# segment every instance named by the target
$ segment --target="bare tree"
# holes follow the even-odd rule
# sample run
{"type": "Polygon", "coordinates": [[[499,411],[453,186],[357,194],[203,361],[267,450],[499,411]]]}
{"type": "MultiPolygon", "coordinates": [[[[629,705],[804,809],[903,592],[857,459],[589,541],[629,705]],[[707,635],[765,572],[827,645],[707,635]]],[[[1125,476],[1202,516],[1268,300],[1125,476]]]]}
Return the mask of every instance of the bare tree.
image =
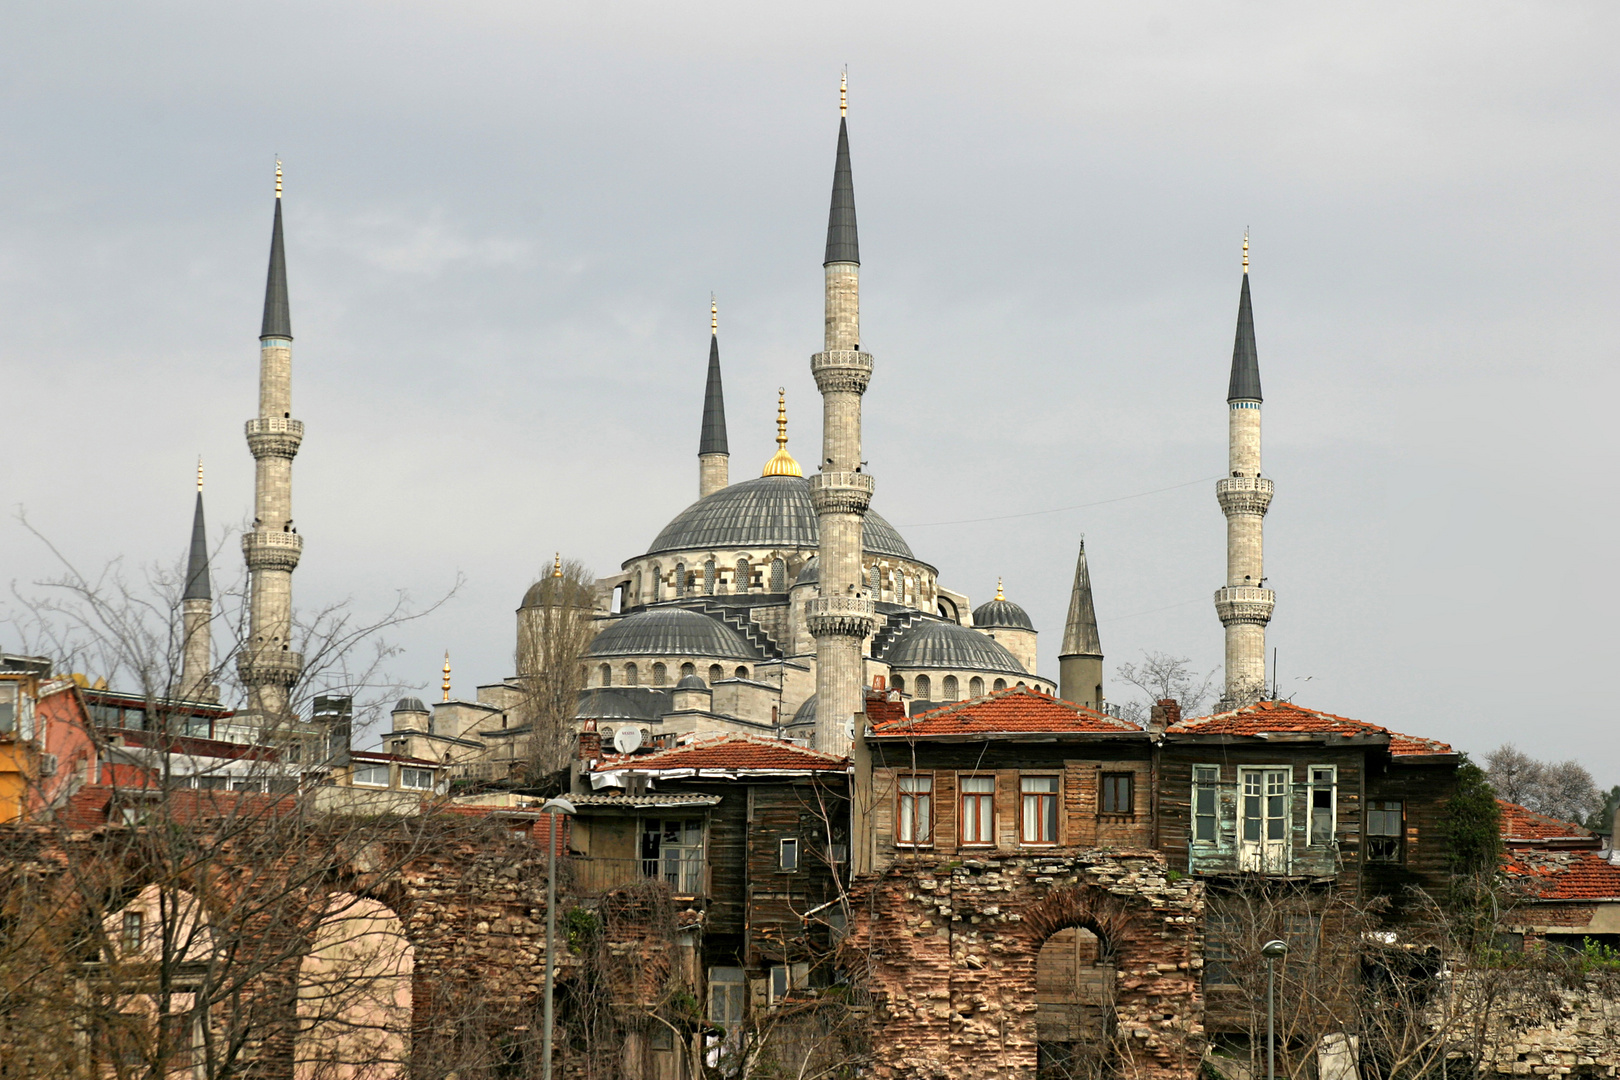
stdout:
{"type": "Polygon", "coordinates": [[[521,722],[529,726],[529,779],[537,781],[566,768],[572,755],[579,694],[588,685],[584,655],[596,632],[599,591],[593,575],[579,560],[560,560],[527,592],[519,616],[516,667],[523,696],[520,705],[521,722]]]}
{"type": "Polygon", "coordinates": [[[1485,758],[1489,780],[1499,797],[1524,806],[1533,811],[1561,820],[1583,824],[1600,816],[1606,804],[1606,794],[1599,790],[1590,772],[1577,761],[1543,762],[1530,757],[1508,742],[1493,751],[1485,758]]]}
{"type": "Polygon", "coordinates": [[[1145,652],[1141,664],[1125,663],[1116,668],[1117,677],[1137,687],[1144,699],[1128,702],[1123,708],[1124,718],[1140,724],[1144,722],[1152,705],[1163,699],[1174,699],[1180,703],[1182,716],[1196,716],[1214,696],[1218,667],[1201,676],[1192,670],[1190,658],[1173,656],[1167,653],[1145,652]]]}

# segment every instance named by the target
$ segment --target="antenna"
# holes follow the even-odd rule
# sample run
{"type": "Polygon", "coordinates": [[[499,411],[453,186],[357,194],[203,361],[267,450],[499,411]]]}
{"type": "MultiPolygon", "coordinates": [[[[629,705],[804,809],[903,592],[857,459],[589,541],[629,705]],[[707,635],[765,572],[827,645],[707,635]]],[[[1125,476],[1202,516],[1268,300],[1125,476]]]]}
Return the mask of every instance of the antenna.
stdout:
{"type": "Polygon", "coordinates": [[[1272,700],[1280,700],[1280,679],[1277,666],[1277,649],[1274,645],[1273,656],[1273,687],[1272,700]]]}
{"type": "Polygon", "coordinates": [[[625,726],[618,729],[613,738],[615,749],[622,754],[631,754],[642,746],[642,738],[640,730],[632,726],[625,726]]]}

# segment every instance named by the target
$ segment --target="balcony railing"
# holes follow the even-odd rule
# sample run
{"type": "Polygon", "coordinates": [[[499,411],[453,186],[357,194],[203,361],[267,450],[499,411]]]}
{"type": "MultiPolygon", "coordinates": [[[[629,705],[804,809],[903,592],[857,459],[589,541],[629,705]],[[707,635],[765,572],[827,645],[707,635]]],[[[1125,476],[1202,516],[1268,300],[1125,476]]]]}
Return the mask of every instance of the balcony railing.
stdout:
{"type": "Polygon", "coordinates": [[[665,881],[675,896],[702,896],[705,892],[705,869],[702,851],[678,849],[653,859],[611,858],[576,855],[571,857],[575,886],[582,893],[598,893],[650,879],[665,881]]]}

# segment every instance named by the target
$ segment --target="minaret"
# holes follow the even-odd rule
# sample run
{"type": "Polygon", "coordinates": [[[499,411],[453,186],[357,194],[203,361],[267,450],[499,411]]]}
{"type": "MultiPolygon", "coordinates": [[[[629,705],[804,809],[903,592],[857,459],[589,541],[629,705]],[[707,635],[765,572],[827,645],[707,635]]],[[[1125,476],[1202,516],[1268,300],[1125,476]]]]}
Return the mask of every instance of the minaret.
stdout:
{"type": "Polygon", "coordinates": [[[1227,521],[1227,583],[1215,593],[1215,607],[1225,631],[1225,690],[1218,709],[1236,708],[1259,699],[1265,694],[1265,633],[1274,609],[1275,593],[1264,586],[1262,524],[1273,495],[1273,481],[1261,477],[1261,392],[1250,295],[1247,231],[1243,243],[1243,278],[1229,388],[1229,476],[1217,481],[1217,497],[1227,521]]]}
{"type": "Polygon", "coordinates": [[[258,416],[246,423],[246,439],[255,461],[255,518],[252,530],[242,536],[243,550],[250,577],[249,636],[238,657],[239,673],[248,695],[247,713],[258,716],[260,723],[270,727],[289,719],[289,692],[302,671],[303,657],[291,649],[291,577],[301,555],[302,540],[294,529],[291,508],[291,467],[303,434],[303,423],[290,417],[291,335],[282,221],[282,173],[278,161],[272,238],[262,323],[258,416]]]}
{"type": "Polygon", "coordinates": [[[855,714],[864,712],[864,677],[863,644],[875,623],[875,605],[863,586],[861,568],[863,519],[875,488],[872,476],[861,471],[861,401],[873,369],[873,356],[860,350],[858,281],[859,253],[847,130],[847,77],[841,85],[840,123],[824,265],[825,285],[825,350],[812,358],[812,372],[824,401],[822,457],[817,471],[809,477],[810,494],[819,524],[819,595],[806,603],[807,626],[816,643],[818,700],[815,749],[844,756],[850,752],[855,714]]]}
{"type": "Polygon", "coordinates": [[[212,673],[211,626],[213,612],[202,492],[203,484],[203,464],[199,457],[197,472],[197,491],[189,554],[182,600],[182,671],[175,695],[183,700],[218,702],[218,687],[209,681],[212,673]]]}
{"type": "Polygon", "coordinates": [[[1076,567],[1060,656],[1060,695],[1064,700],[1100,709],[1104,701],[1103,688],[1103,655],[1098,631],[1085,546],[1082,538],[1076,567]]]}
{"type": "Polygon", "coordinates": [[[718,347],[718,327],[717,304],[711,295],[711,340],[698,456],[700,465],[700,498],[704,498],[729,485],[729,454],[718,347]]]}

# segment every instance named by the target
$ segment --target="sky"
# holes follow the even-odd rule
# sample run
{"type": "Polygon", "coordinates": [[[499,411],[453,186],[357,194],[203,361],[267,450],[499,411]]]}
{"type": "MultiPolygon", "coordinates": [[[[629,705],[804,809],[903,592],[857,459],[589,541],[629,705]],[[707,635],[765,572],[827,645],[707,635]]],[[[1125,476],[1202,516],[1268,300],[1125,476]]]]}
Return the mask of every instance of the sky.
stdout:
{"type": "Polygon", "coordinates": [[[1112,696],[1126,696],[1114,669],[1159,651],[1212,671],[1223,650],[1211,593],[1224,579],[1224,525],[1212,488],[1226,466],[1226,392],[1246,227],[1265,406],[1264,470],[1278,491],[1265,525],[1279,687],[1301,704],[1452,742],[1477,756],[1507,740],[1544,759],[1579,758],[1605,787],[1620,780],[1612,687],[1617,638],[1615,370],[1620,9],[1609,3],[1113,4],[392,3],[6,3],[0,4],[0,352],[6,436],[0,476],[0,577],[26,596],[61,568],[19,514],[78,566],[173,567],[185,550],[199,453],[221,581],[241,576],[234,534],[251,518],[252,466],[241,428],[253,412],[275,156],[282,158],[294,352],[293,415],[307,424],[294,472],[294,515],[306,548],[293,585],[301,609],[347,600],[361,616],[456,593],[430,615],[394,629],[392,671],[404,684],[434,688],[448,648],[457,697],[512,673],[514,608],[556,550],[608,574],[694,499],[710,293],[718,295],[733,479],[754,476],[773,451],[775,390],[786,388],[793,453],[814,461],[819,413],[808,357],[821,346],[821,267],[842,69],[849,69],[850,133],[861,242],[863,343],[876,357],[862,445],[882,512],[950,587],[982,603],[1000,578],[1041,630],[1041,670],[1054,674],[1076,548],[1086,542],[1112,696]]]}

